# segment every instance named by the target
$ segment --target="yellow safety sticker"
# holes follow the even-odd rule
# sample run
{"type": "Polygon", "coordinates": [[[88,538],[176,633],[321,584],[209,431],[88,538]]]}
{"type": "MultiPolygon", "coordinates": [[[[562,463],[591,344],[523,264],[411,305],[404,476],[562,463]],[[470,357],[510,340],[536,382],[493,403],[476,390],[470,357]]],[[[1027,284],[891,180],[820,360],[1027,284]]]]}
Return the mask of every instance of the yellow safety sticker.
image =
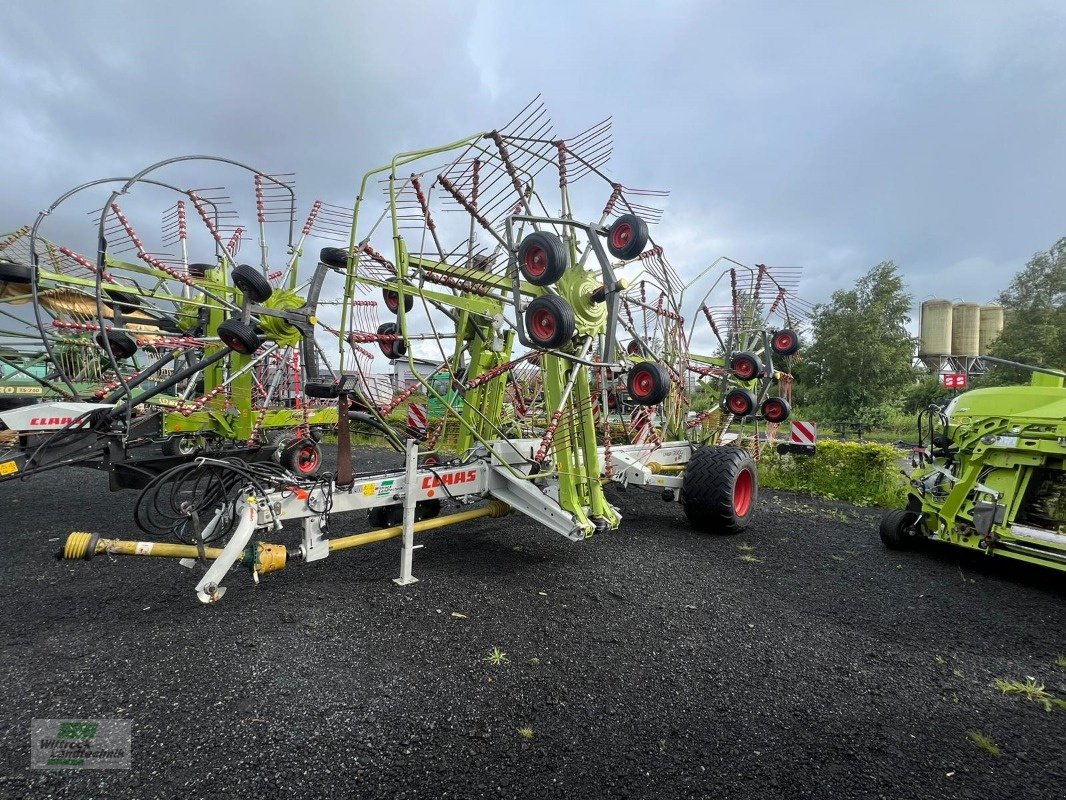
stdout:
{"type": "Polygon", "coordinates": [[[368,483],[363,486],[362,491],[363,495],[368,497],[373,496],[376,490],[377,486],[375,483],[368,483]]]}
{"type": "Polygon", "coordinates": [[[0,463],[0,476],[4,476],[14,474],[18,472],[17,462],[13,461],[8,461],[0,463]]]}

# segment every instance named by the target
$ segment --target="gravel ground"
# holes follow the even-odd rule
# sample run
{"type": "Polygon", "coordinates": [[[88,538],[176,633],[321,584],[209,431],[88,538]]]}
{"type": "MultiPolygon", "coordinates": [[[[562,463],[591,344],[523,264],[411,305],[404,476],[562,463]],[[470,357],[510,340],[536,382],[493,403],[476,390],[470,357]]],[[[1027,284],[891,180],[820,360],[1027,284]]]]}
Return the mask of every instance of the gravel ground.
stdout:
{"type": "MultiPolygon", "coordinates": [[[[108,495],[103,474],[67,470],[0,487],[5,555],[0,573],[4,686],[0,796],[7,797],[433,797],[997,798],[1066,798],[1066,713],[997,691],[993,679],[1034,677],[1066,697],[1064,598],[1062,574],[973,558],[949,548],[902,554],[882,550],[876,531],[878,512],[764,491],[756,524],[741,537],[700,537],[688,530],[679,507],[637,490],[615,495],[626,517],[622,530],[575,545],[516,515],[426,535],[414,561],[419,584],[397,588],[398,544],[389,541],[265,577],[257,588],[245,574],[232,575],[222,603],[203,608],[193,596],[194,576],[172,562],[153,559],[59,563],[51,557],[72,527],[133,537],[131,493],[108,495]],[[132,719],[134,767],[127,772],[29,770],[29,720],[42,717],[132,719]],[[1003,752],[995,758],[968,739],[970,730],[988,735],[1003,752]],[[494,647],[507,653],[504,664],[485,660],[494,647]]],[[[351,517],[337,529],[357,530],[366,523],[351,517]]],[[[381,456],[361,451],[357,468],[381,456]]]]}

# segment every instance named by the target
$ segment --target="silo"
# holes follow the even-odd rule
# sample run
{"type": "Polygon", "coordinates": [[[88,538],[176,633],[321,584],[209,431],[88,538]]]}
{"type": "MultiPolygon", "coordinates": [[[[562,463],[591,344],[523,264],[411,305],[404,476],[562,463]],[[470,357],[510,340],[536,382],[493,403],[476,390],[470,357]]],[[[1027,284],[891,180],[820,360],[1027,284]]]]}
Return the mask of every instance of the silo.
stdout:
{"type": "Polygon", "coordinates": [[[980,308],[979,303],[963,302],[955,305],[952,311],[951,353],[955,356],[969,356],[974,357],[979,354],[980,308]]]}
{"type": "Polygon", "coordinates": [[[952,304],[951,300],[932,299],[922,302],[921,308],[919,355],[946,355],[951,353],[952,333],[952,304]]]}
{"type": "Polygon", "coordinates": [[[987,305],[980,308],[979,336],[979,352],[981,356],[988,355],[992,344],[1002,331],[1004,324],[1004,310],[1002,306],[992,305],[987,305]]]}

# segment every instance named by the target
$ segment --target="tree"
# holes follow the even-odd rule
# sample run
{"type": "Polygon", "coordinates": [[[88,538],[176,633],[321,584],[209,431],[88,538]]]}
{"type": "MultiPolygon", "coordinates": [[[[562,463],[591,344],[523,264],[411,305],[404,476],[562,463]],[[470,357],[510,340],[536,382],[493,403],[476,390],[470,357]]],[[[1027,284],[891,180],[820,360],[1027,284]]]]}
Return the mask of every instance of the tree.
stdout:
{"type": "Polygon", "coordinates": [[[915,341],[907,329],[912,298],[904,289],[902,280],[893,262],[882,262],[860,278],[853,289],[835,291],[830,302],[816,308],[810,322],[814,343],[806,350],[802,378],[809,382],[811,398],[837,419],[881,423],[896,405],[902,392],[915,381],[911,362],[915,341]]]}
{"type": "MultiPolygon", "coordinates": [[[[1066,238],[1062,238],[1047,251],[1036,253],[1022,270],[1015,275],[1008,287],[997,298],[1006,311],[1003,331],[992,346],[990,354],[995,357],[1038,366],[1066,369],[1066,238]]],[[[996,367],[984,382],[989,383],[1006,383],[1027,382],[1028,374],[1022,371],[996,367]]]]}

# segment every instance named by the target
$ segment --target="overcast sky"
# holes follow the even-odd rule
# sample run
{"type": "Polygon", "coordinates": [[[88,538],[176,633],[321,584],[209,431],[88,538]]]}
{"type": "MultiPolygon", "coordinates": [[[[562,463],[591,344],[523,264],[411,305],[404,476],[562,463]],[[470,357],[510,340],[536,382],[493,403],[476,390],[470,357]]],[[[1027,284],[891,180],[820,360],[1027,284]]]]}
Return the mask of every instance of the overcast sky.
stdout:
{"type": "Polygon", "coordinates": [[[73,2],[6,0],[0,34],[0,161],[3,165],[0,230],[18,227],[74,184],[111,174],[127,174],[163,157],[196,152],[225,155],[267,170],[295,170],[301,196],[351,206],[361,174],[402,150],[442,143],[502,124],[539,92],[564,136],[611,115],[615,122],[612,174],[629,185],[671,189],[667,214],[655,234],[682,273],[693,274],[720,254],[748,262],[805,267],[804,295],[820,301],[883,259],[899,264],[917,301],[935,295],[987,302],[1035,251],[1047,248],[1066,232],[1066,2],[630,2],[275,2],[73,2]]]}

